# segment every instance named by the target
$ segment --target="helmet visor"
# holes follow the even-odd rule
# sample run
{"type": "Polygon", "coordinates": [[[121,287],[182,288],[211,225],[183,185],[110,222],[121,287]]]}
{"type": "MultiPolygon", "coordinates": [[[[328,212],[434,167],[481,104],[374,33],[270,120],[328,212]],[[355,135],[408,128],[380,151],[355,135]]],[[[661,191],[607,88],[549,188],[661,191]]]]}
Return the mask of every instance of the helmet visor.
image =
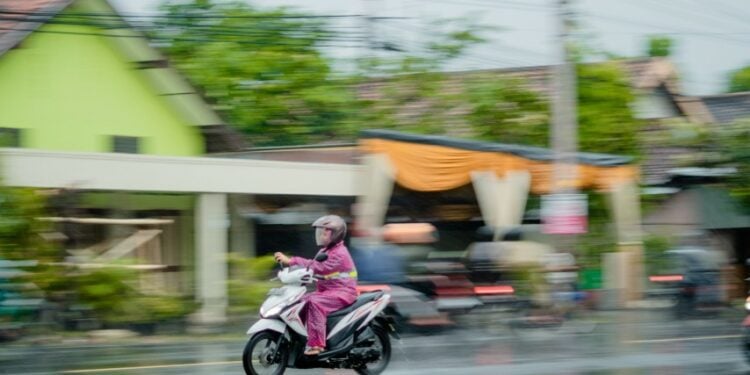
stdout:
{"type": "Polygon", "coordinates": [[[327,246],[330,239],[330,232],[328,229],[321,227],[316,227],[315,230],[315,238],[317,246],[327,246]]]}

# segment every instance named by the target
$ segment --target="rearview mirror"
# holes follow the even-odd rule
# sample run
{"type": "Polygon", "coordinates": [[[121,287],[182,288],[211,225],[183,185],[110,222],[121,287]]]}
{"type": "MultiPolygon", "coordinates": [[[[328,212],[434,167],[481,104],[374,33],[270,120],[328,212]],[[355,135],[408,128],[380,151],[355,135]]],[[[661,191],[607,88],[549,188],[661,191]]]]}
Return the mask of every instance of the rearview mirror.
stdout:
{"type": "Polygon", "coordinates": [[[314,259],[314,260],[318,262],[323,262],[328,259],[328,255],[325,253],[318,253],[314,259]]]}

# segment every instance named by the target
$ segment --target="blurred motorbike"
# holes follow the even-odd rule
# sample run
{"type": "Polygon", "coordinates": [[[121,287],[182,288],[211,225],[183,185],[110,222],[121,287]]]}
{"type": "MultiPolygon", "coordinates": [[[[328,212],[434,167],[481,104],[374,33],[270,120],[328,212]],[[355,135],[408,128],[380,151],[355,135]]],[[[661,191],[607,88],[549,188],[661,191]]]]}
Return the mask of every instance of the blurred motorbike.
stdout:
{"type": "MultiPolygon", "coordinates": [[[[282,375],[288,367],[301,369],[320,368],[335,368],[352,369],[361,374],[380,374],[388,366],[391,355],[390,335],[398,337],[390,319],[384,315],[383,311],[389,303],[390,295],[382,291],[374,291],[361,294],[353,304],[329,315],[327,321],[326,351],[314,356],[307,356],[303,354],[307,338],[306,325],[300,315],[306,303],[301,300],[307,291],[306,285],[312,284],[316,279],[310,268],[288,267],[278,272],[278,278],[285,286],[269,290],[267,298],[260,308],[260,318],[247,332],[250,338],[244,349],[242,360],[245,373],[250,375],[265,374],[282,375]]],[[[320,254],[315,257],[315,261],[321,262],[327,259],[327,254],[320,254]]]]}

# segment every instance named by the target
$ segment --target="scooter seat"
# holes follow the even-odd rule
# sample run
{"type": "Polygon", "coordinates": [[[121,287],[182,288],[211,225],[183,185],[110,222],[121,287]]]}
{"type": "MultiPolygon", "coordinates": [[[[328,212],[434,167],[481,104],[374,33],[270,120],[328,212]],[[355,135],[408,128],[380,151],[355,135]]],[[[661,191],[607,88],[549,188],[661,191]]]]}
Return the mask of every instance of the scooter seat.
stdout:
{"type": "Polygon", "coordinates": [[[328,318],[336,318],[344,316],[355,310],[365,304],[369,302],[377,299],[384,295],[384,291],[375,291],[373,292],[363,293],[358,297],[354,303],[349,306],[329,314],[328,318]]]}

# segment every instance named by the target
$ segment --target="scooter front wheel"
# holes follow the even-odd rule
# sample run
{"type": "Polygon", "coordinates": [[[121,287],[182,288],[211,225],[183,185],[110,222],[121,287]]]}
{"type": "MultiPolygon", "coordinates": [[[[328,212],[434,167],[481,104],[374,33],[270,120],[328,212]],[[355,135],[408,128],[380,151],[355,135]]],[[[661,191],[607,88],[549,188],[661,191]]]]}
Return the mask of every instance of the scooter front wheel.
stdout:
{"type": "Polygon", "coordinates": [[[284,346],[280,344],[280,333],[272,331],[261,331],[252,336],[246,345],[243,354],[242,360],[245,373],[249,375],[282,375],[285,371],[288,357],[288,353],[284,346]]]}

